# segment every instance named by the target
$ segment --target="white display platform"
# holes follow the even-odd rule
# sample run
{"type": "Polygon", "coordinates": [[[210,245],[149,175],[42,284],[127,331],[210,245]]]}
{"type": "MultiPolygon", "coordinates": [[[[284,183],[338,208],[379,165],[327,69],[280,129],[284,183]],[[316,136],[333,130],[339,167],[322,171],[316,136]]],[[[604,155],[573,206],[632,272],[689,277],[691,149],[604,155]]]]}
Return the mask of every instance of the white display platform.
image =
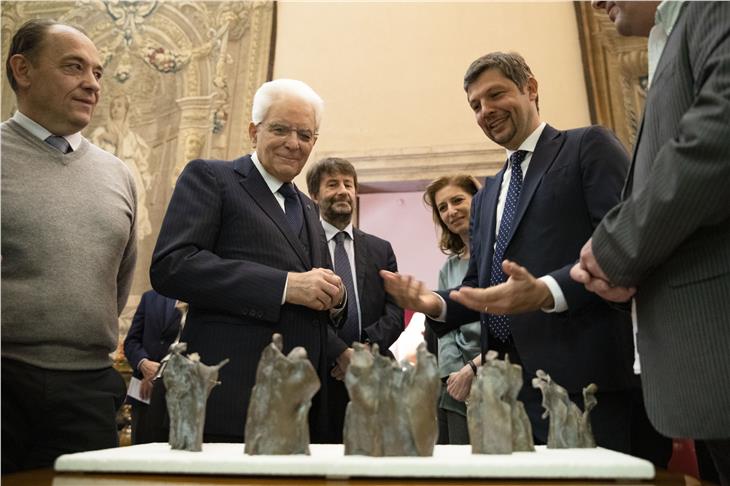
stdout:
{"type": "Polygon", "coordinates": [[[433,457],[387,457],[343,456],[344,446],[340,444],[311,444],[311,456],[250,456],[243,453],[243,444],[212,443],[203,445],[203,452],[172,451],[167,443],[154,443],[64,455],[56,460],[55,471],[111,473],[207,474],[216,475],[277,476],[314,476],[330,478],[371,477],[446,478],[518,478],[649,479],[654,477],[654,468],[650,462],[603,448],[587,449],[549,449],[539,445],[533,453],[520,452],[509,455],[472,455],[470,446],[436,445],[433,457]]]}

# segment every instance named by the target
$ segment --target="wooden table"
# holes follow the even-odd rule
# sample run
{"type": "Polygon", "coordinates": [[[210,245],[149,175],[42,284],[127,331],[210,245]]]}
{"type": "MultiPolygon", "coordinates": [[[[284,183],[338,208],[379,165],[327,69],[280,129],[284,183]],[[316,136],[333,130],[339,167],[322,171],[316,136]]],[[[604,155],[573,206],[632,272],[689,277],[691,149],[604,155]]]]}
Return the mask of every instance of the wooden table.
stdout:
{"type": "Polygon", "coordinates": [[[328,480],[324,478],[301,478],[283,477],[267,478],[208,476],[183,476],[144,474],[98,474],[56,473],[52,470],[44,469],[6,475],[2,476],[2,486],[160,486],[164,485],[181,486],[231,485],[248,486],[300,485],[305,486],[398,486],[426,485],[431,486],[494,486],[498,485],[551,486],[559,485],[582,486],[614,485],[625,486],[699,486],[712,484],[699,481],[689,477],[664,471],[657,471],[656,479],[647,481],[596,481],[574,480],[506,480],[495,479],[489,480],[436,480],[372,479],[328,480]]]}

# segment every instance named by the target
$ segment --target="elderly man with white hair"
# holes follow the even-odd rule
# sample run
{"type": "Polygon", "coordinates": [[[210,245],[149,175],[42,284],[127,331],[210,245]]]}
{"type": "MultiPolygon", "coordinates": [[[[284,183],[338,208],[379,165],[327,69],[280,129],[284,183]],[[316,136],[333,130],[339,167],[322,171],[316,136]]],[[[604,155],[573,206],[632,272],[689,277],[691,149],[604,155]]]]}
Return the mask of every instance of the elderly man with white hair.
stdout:
{"type": "MultiPolygon", "coordinates": [[[[153,257],[150,274],[153,287],[162,294],[189,303],[189,313],[181,340],[188,343],[188,352],[198,352],[205,363],[215,363],[229,357],[230,363],[220,372],[221,385],[213,390],[208,401],[204,442],[243,442],[246,414],[260,354],[275,332],[284,336],[284,354],[297,346],[304,347],[322,382],[326,383],[328,330],[345,306],[346,294],[340,278],[331,271],[327,246],[316,205],[291,182],[302,170],[317,139],[324,101],[302,81],[280,79],[263,84],[255,94],[249,131],[256,152],[231,161],[197,159],[191,161],[180,175],[164,219],[153,257]]],[[[327,435],[326,390],[324,386],[314,398],[310,414],[311,442],[319,442],[327,435]]]]}

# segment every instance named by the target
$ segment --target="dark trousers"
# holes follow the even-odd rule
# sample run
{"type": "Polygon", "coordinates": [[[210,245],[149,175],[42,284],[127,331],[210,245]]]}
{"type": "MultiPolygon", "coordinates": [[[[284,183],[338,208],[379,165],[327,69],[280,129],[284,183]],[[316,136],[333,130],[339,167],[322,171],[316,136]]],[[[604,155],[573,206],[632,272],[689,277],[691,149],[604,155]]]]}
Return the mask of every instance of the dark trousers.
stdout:
{"type": "MultiPolygon", "coordinates": [[[[630,431],[632,402],[630,390],[601,392],[600,390],[596,393],[597,405],[591,412],[591,424],[594,437],[598,446],[626,453],[630,453],[631,443],[630,431]]],[[[542,445],[547,444],[549,418],[543,420],[542,394],[540,390],[532,387],[532,380],[535,376],[536,370],[527,370],[523,364],[518,351],[511,336],[505,343],[488,333],[488,348],[497,352],[500,359],[508,355],[511,363],[521,365],[523,369],[523,386],[517,398],[523,403],[531,423],[535,444],[542,445]]],[[[579,408],[583,409],[583,398],[582,393],[569,393],[569,397],[579,408]]],[[[544,372],[551,373],[548,368],[544,372]]]]}
{"type": "Polygon", "coordinates": [[[164,385],[160,379],[155,382],[152,391],[150,405],[130,399],[131,403],[131,424],[132,432],[131,437],[133,445],[156,442],[168,442],[168,428],[166,404],[164,389],[164,385]]]}
{"type": "Polygon", "coordinates": [[[730,486],[730,439],[726,439],[722,440],[705,440],[703,441],[716,467],[720,483],[723,486],[730,486]]]}
{"type": "Polygon", "coordinates": [[[329,437],[326,442],[333,443],[343,443],[343,431],[346,408],[349,401],[349,395],[343,381],[339,381],[328,375],[327,382],[327,387],[328,397],[327,404],[329,424],[329,437]]]}
{"type": "Polygon", "coordinates": [[[117,371],[110,367],[98,370],[85,371],[65,371],[44,369],[2,357],[1,391],[2,399],[2,474],[31,469],[52,467],[56,458],[62,454],[117,447],[118,441],[116,414],[124,399],[126,392],[124,381],[117,371]]]}
{"type": "Polygon", "coordinates": [[[631,444],[630,454],[647,460],[653,463],[655,467],[666,469],[673,451],[673,444],[672,439],[660,434],[653,426],[650,422],[647,415],[640,385],[637,378],[637,382],[636,386],[632,391],[631,444]]]}

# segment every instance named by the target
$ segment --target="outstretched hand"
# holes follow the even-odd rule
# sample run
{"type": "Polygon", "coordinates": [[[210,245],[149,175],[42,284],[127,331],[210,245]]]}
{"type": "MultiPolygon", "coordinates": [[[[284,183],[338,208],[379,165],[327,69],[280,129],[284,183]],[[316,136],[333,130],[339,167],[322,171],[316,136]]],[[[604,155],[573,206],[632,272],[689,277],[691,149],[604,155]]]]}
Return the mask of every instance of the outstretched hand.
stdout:
{"type": "Polygon", "coordinates": [[[463,287],[450,293],[450,298],[475,311],[501,315],[506,314],[517,314],[534,311],[543,308],[552,308],[554,304],[553,297],[545,283],[537,279],[525,268],[509,260],[504,260],[502,264],[503,269],[508,278],[506,282],[486,288],[479,288],[463,287]]]}
{"type": "Polygon", "coordinates": [[[398,305],[404,308],[423,313],[430,316],[438,316],[441,312],[441,300],[433,292],[426,288],[425,284],[411,276],[390,272],[386,270],[381,270],[380,275],[383,280],[386,292],[392,296],[398,305]]]}

